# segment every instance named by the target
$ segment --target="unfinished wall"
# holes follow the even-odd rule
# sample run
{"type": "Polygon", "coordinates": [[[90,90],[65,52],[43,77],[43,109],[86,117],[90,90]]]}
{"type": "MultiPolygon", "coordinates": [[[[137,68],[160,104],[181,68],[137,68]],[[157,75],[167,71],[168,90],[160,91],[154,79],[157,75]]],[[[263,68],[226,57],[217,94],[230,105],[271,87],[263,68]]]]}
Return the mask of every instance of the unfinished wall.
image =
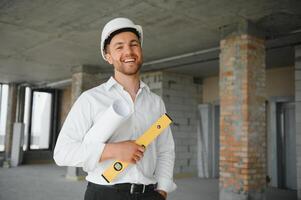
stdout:
{"type": "Polygon", "coordinates": [[[266,85],[267,93],[267,97],[286,96],[294,96],[295,92],[294,75],[294,68],[292,67],[286,67],[284,68],[279,68],[271,69],[267,70],[266,85]]]}
{"type": "Polygon", "coordinates": [[[295,94],[296,92],[295,99],[295,110],[296,134],[296,146],[297,174],[297,181],[298,199],[301,200],[301,46],[297,46],[295,49],[295,94]]]}
{"type": "Polygon", "coordinates": [[[213,76],[215,77],[209,77],[203,80],[203,103],[212,103],[219,100],[219,80],[218,76],[213,76]]]}
{"type": "MultiPolygon", "coordinates": [[[[294,68],[292,67],[283,67],[285,68],[280,68],[270,69],[266,70],[266,85],[267,97],[284,96],[294,96],[295,92],[294,73],[294,68]]],[[[218,80],[219,82],[218,76],[213,76],[215,77],[209,77],[203,80],[203,103],[211,103],[216,102],[219,100],[218,91],[218,80]]]]}
{"type": "Polygon", "coordinates": [[[163,83],[162,78],[163,80],[163,73],[161,72],[152,72],[150,73],[145,73],[141,74],[141,80],[146,83],[149,87],[151,91],[158,95],[162,97],[163,91],[163,86],[162,88],[163,83]]]}
{"type": "Polygon", "coordinates": [[[193,83],[193,77],[189,76],[172,73],[163,73],[163,99],[165,102],[167,111],[171,115],[174,120],[172,128],[176,146],[176,154],[175,173],[196,173],[197,169],[197,102],[201,92],[201,87],[193,83]]]}
{"type": "Polygon", "coordinates": [[[202,87],[194,83],[192,76],[183,75],[175,73],[159,72],[155,72],[151,73],[146,73],[142,75],[142,80],[147,84],[148,84],[151,90],[162,97],[165,103],[167,112],[173,120],[171,127],[175,141],[176,149],[176,159],[174,173],[178,175],[187,175],[196,174],[197,168],[197,105],[202,93],[202,87]]]}

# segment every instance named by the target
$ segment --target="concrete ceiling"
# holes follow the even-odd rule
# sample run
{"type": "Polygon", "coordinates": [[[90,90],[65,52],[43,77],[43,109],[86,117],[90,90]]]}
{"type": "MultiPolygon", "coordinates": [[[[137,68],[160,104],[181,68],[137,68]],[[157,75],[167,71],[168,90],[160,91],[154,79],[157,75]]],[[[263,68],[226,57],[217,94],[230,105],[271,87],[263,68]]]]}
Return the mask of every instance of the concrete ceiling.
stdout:
{"type": "MultiPolygon", "coordinates": [[[[238,0],[227,1],[215,0],[206,1],[200,0],[146,0],[142,1],[132,0],[92,0],[88,1],[62,0],[38,0],[30,1],[0,0],[0,82],[19,82],[42,83],[71,78],[71,67],[81,65],[97,65],[104,69],[112,68],[101,59],[99,48],[100,32],[105,23],[113,18],[122,16],[130,18],[138,24],[142,25],[144,29],[144,50],[145,65],[142,70],[148,71],[162,69],[204,77],[216,74],[218,70],[218,49],[220,37],[220,28],[237,22],[240,18],[247,19],[255,23],[266,32],[270,44],[275,46],[279,45],[289,49],[284,51],[280,48],[271,48],[271,54],[279,58],[278,49],[282,54],[293,51],[293,45],[301,42],[301,36],[295,37],[301,30],[301,1],[279,0],[254,0],[250,1],[238,0]]],[[[277,63],[289,64],[293,60],[278,59],[277,63]]],[[[293,56],[280,56],[285,58],[293,56]]]]}

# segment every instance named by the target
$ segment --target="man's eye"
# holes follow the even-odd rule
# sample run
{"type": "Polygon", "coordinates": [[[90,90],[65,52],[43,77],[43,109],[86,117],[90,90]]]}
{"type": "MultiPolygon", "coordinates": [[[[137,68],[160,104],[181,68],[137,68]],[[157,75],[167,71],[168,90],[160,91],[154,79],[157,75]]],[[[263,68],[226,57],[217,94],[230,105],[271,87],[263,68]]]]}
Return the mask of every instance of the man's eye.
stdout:
{"type": "Polygon", "coordinates": [[[122,49],[122,46],[119,46],[115,48],[118,50],[122,49]]]}

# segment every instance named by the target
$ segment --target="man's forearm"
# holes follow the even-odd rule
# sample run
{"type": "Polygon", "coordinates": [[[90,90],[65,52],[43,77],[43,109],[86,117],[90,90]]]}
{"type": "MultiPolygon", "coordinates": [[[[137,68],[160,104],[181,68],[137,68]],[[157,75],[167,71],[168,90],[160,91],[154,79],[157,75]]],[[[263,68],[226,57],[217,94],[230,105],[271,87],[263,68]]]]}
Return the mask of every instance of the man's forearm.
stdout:
{"type": "Polygon", "coordinates": [[[99,160],[99,162],[102,162],[106,160],[113,159],[114,157],[114,143],[107,143],[105,146],[103,151],[99,160]]]}
{"type": "Polygon", "coordinates": [[[104,160],[112,159],[119,160],[130,163],[135,163],[139,161],[143,156],[144,150],[144,148],[140,146],[133,141],[124,141],[122,142],[112,143],[108,143],[106,144],[102,153],[100,157],[99,162],[106,161],[104,160]]]}

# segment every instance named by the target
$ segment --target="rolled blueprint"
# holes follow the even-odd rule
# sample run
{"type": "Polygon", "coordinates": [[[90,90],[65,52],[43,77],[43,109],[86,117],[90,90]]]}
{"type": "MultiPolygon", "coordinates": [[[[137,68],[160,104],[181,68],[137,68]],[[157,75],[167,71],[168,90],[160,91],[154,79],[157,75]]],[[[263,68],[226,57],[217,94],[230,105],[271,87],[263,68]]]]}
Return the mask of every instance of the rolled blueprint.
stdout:
{"type": "Polygon", "coordinates": [[[114,132],[129,116],[131,114],[129,106],[123,101],[121,100],[115,100],[111,106],[102,113],[100,115],[94,124],[90,129],[85,136],[84,141],[85,143],[98,142],[106,142],[111,136],[114,132]]]}

